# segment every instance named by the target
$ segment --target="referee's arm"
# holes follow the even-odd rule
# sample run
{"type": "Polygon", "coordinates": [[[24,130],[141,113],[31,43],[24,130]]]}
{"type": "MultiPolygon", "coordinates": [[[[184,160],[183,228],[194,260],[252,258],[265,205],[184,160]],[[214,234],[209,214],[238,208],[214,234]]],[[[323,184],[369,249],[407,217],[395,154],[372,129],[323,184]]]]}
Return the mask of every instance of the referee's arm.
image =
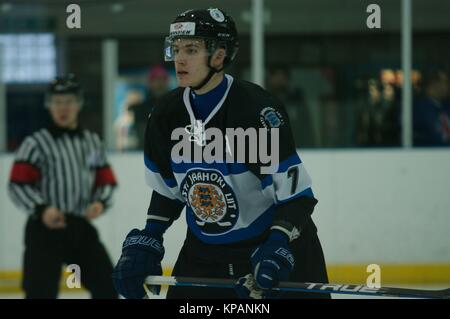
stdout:
{"type": "Polygon", "coordinates": [[[36,146],[36,142],[29,136],[20,146],[16,153],[13,165],[11,169],[8,187],[10,196],[15,205],[16,205],[30,214],[39,214],[47,207],[47,203],[44,200],[41,192],[37,187],[42,177],[41,170],[41,155],[39,150],[36,146]]]}
{"type": "Polygon", "coordinates": [[[114,173],[109,163],[108,163],[105,150],[100,140],[97,135],[95,135],[93,140],[96,147],[100,154],[101,154],[99,163],[95,170],[95,180],[92,193],[93,194],[91,202],[100,202],[103,204],[104,210],[108,209],[112,204],[112,196],[114,192],[117,185],[117,181],[114,173]]]}

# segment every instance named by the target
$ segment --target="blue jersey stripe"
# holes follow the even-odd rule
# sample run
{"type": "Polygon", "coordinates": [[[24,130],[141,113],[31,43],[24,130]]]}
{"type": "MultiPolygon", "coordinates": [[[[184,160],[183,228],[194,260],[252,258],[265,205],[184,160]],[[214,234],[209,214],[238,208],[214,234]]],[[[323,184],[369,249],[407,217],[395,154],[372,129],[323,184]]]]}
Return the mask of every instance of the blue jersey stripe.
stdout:
{"type": "MultiPolygon", "coordinates": [[[[298,155],[294,154],[284,161],[280,163],[278,168],[277,173],[285,172],[286,171],[292,166],[298,165],[298,164],[302,163],[302,162],[298,155]]],[[[268,175],[261,181],[261,185],[262,189],[264,189],[269,186],[273,184],[273,179],[272,175],[268,175]]]]}
{"type": "Polygon", "coordinates": [[[273,179],[272,175],[270,175],[266,177],[261,181],[261,186],[263,190],[267,187],[273,184],[273,179]]]}
{"type": "Polygon", "coordinates": [[[177,185],[176,179],[171,179],[163,178],[160,173],[160,172],[155,163],[150,160],[146,155],[144,155],[144,159],[145,165],[151,172],[155,174],[159,174],[167,186],[171,188],[176,187],[177,185]]]}
{"type": "Polygon", "coordinates": [[[237,242],[253,238],[258,236],[268,229],[269,229],[272,224],[275,211],[275,204],[268,209],[259,217],[246,228],[236,230],[226,233],[222,235],[210,236],[204,234],[201,230],[196,223],[195,219],[194,214],[189,206],[186,206],[186,217],[187,223],[190,229],[196,236],[198,238],[204,242],[210,244],[223,244],[237,242]]]}
{"type": "Polygon", "coordinates": [[[283,161],[279,164],[279,169],[278,167],[277,173],[285,172],[286,171],[292,166],[302,163],[301,159],[300,158],[296,152],[295,154],[294,154],[283,161]]]}
{"type": "Polygon", "coordinates": [[[189,169],[214,169],[220,171],[220,173],[226,176],[233,174],[234,175],[244,173],[249,170],[245,164],[239,163],[231,163],[221,162],[223,163],[214,162],[209,164],[204,162],[200,163],[188,163],[184,162],[178,163],[171,161],[171,165],[174,173],[182,174],[186,173],[189,169]]]}
{"type": "MultiPolygon", "coordinates": [[[[243,163],[235,163],[221,162],[205,163],[206,162],[197,163],[185,162],[175,163],[172,159],[171,164],[174,173],[182,174],[193,168],[216,169],[220,171],[224,175],[236,174],[240,174],[249,171],[248,167],[243,163]]],[[[278,168],[277,173],[287,171],[289,167],[302,163],[298,155],[296,153],[280,163],[278,168]]]]}

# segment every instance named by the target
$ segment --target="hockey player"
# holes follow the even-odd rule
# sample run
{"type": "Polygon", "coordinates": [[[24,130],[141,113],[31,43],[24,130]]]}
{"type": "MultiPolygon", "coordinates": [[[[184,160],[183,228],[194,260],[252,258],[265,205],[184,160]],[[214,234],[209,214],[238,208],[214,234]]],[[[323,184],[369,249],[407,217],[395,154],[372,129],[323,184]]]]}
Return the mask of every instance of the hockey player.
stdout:
{"type": "MultiPolygon", "coordinates": [[[[252,83],[237,80],[224,72],[224,68],[234,60],[238,50],[238,34],[233,19],[221,10],[212,8],[204,10],[190,10],[178,15],[170,27],[170,35],[166,38],[165,57],[167,61],[174,61],[179,88],[168,93],[155,108],[148,122],[145,139],[146,181],[153,191],[144,230],[133,229],[127,236],[122,248],[122,255],[112,274],[117,291],[126,298],[141,298],[145,295],[143,284],[145,276],[162,274],[161,264],[164,254],[163,234],[185,207],[188,227],[186,238],[171,275],[178,276],[223,278],[234,278],[237,282],[235,290],[214,288],[170,287],[166,298],[261,298],[274,296],[269,292],[279,281],[328,282],[323,253],[311,215],[317,202],[311,188],[311,180],[295,149],[288,118],[282,105],[264,89],[252,83]],[[173,149],[179,141],[171,135],[178,128],[185,129],[193,146],[206,150],[212,141],[203,133],[210,128],[219,129],[223,134],[225,153],[230,151],[228,146],[233,144],[224,133],[230,128],[279,130],[278,170],[269,175],[261,173],[262,160],[248,161],[250,151],[246,149],[246,162],[232,161],[200,161],[173,158],[173,149]]],[[[275,296],[282,298],[300,298],[309,296],[299,293],[286,293],[275,296]]]]}

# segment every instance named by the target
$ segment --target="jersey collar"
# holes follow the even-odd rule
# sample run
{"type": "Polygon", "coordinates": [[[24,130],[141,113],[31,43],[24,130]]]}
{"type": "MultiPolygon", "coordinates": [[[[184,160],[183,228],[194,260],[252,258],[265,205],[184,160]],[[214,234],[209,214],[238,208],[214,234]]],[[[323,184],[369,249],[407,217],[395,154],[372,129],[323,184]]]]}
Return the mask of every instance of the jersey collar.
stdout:
{"type": "Polygon", "coordinates": [[[66,134],[70,137],[81,136],[82,134],[82,128],[79,126],[78,126],[74,129],[62,128],[58,126],[54,123],[52,122],[47,128],[50,133],[56,138],[63,136],[65,134],[66,134]]]}
{"type": "MultiPolygon", "coordinates": [[[[202,124],[204,127],[211,119],[219,110],[223,104],[225,100],[226,99],[230,89],[233,82],[233,77],[227,74],[224,75],[227,79],[227,88],[225,92],[223,97],[219,100],[218,104],[214,107],[209,115],[202,124]]],[[[186,87],[183,94],[183,100],[188,113],[190,118],[191,126],[195,126],[197,122],[193,111],[190,99],[190,95],[191,89],[188,87],[186,87]]]]}

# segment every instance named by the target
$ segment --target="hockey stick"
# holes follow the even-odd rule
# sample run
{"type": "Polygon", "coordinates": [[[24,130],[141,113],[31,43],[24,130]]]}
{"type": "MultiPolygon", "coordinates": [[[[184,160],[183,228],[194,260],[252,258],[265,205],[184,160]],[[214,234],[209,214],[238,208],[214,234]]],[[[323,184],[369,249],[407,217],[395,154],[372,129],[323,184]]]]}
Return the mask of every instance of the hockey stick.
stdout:
{"type": "MultiPolygon", "coordinates": [[[[280,282],[279,286],[273,289],[274,291],[293,292],[327,293],[340,294],[374,296],[405,297],[410,298],[450,299],[450,288],[439,290],[426,290],[416,289],[396,288],[390,287],[372,288],[362,285],[329,284],[315,283],[284,282],[280,282]]],[[[147,276],[144,286],[148,294],[149,291],[145,285],[165,285],[174,286],[197,287],[222,288],[234,288],[236,283],[236,279],[223,279],[209,278],[187,277],[159,276],[147,276]]]]}

